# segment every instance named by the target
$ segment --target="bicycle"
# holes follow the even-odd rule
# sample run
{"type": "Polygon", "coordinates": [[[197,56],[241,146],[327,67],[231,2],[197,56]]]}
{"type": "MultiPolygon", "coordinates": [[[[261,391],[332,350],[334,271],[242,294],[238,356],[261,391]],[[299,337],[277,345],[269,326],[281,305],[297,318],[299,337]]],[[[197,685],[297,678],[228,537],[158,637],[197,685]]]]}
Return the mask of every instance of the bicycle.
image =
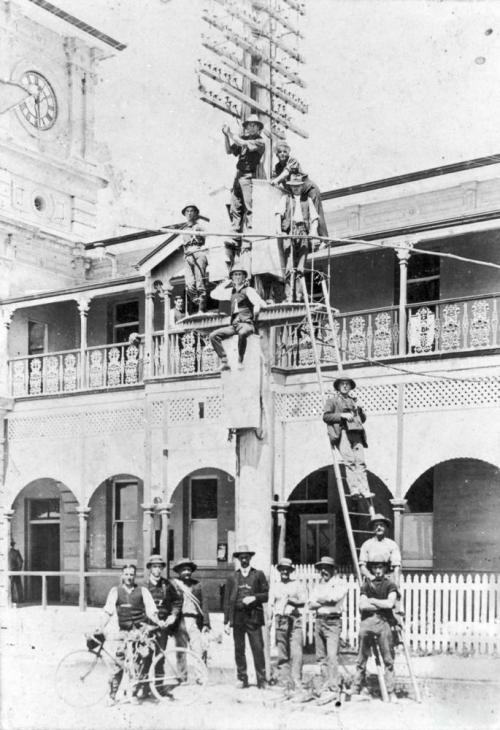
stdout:
{"type": "Polygon", "coordinates": [[[192,650],[182,647],[162,649],[158,642],[158,627],[144,626],[133,630],[126,636],[123,659],[112,654],[104,647],[104,635],[87,635],[87,650],[77,650],[66,655],[60,661],[55,674],[56,692],[63,701],[74,707],[89,707],[102,701],[108,695],[111,677],[119,670],[122,674],[116,697],[117,702],[135,701],[139,694],[146,696],[150,693],[155,700],[176,700],[186,705],[198,699],[208,680],[208,671],[202,660],[192,650]]]}

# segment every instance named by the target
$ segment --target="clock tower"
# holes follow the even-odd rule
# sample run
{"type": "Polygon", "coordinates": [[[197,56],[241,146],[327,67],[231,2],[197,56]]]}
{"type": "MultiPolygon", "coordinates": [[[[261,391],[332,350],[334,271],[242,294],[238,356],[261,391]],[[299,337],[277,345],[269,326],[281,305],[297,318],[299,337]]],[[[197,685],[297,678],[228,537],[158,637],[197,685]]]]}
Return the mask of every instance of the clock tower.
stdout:
{"type": "Polygon", "coordinates": [[[107,150],[95,140],[94,107],[99,60],[126,47],[49,3],[35,0],[28,11],[7,0],[0,0],[0,80],[24,87],[29,94],[19,105],[0,115],[0,298],[46,289],[63,288],[82,280],[82,268],[76,265],[80,243],[96,238],[98,192],[107,185],[104,163],[107,150]]]}

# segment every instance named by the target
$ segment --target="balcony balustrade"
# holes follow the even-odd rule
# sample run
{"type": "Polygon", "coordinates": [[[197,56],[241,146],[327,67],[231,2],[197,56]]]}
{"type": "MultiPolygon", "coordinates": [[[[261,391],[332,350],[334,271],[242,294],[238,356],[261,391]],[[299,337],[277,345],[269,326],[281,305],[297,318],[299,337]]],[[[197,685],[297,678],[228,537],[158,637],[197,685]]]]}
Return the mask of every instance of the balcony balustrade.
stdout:
{"type": "MultiPolygon", "coordinates": [[[[217,322],[203,322],[203,333],[195,329],[195,322],[186,329],[171,330],[166,337],[163,332],[153,332],[151,358],[145,351],[144,345],[114,344],[13,358],[9,362],[10,392],[13,397],[52,395],[91,390],[133,386],[143,383],[145,377],[158,378],[212,374],[218,372],[219,362],[209,340],[208,330],[226,320],[219,318],[217,322]]],[[[340,314],[335,319],[337,342],[343,362],[364,362],[384,360],[399,357],[478,351],[498,348],[500,339],[498,311],[499,293],[485,296],[429,302],[406,306],[406,333],[404,352],[400,351],[399,332],[400,327],[398,307],[340,314]]],[[[289,370],[312,368],[314,364],[311,334],[305,318],[301,318],[298,311],[288,315],[287,323],[273,326],[280,319],[275,312],[263,312],[261,326],[270,326],[274,345],[273,366],[289,370]]],[[[322,364],[335,364],[337,360],[336,349],[325,311],[317,310],[313,314],[314,332],[322,364]]]]}

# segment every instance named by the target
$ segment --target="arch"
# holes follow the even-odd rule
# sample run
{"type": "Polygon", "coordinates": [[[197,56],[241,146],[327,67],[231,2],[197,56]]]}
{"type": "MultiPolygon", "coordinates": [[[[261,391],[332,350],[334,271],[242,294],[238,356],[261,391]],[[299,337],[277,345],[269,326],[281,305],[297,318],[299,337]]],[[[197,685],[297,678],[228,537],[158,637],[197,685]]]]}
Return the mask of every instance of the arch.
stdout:
{"type": "Polygon", "coordinates": [[[424,559],[424,549],[434,570],[453,571],[498,571],[500,567],[500,540],[496,517],[500,511],[500,468],[490,462],[481,459],[462,457],[442,460],[424,471],[413,483],[406,493],[408,513],[404,516],[403,537],[404,551],[418,559],[424,559]]]}
{"type": "Polygon", "coordinates": [[[235,518],[235,481],[233,476],[226,471],[215,467],[208,466],[192,470],[180,480],[172,493],[171,501],[173,505],[169,525],[171,533],[169,555],[174,561],[183,555],[189,555],[194,561],[207,567],[227,568],[230,562],[234,544],[235,518]]]}
{"type": "MultiPolygon", "coordinates": [[[[78,569],[79,535],[80,525],[77,511],[79,507],[79,503],[73,491],[60,481],[51,477],[40,477],[29,482],[19,491],[12,502],[13,516],[11,522],[11,536],[24,556],[24,569],[30,571],[53,571],[74,570],[78,569]]],[[[48,600],[52,602],[74,603],[77,599],[78,580],[71,576],[58,577],[52,576],[47,578],[47,588],[48,600]]],[[[29,601],[38,601],[41,597],[41,581],[39,577],[30,576],[24,580],[25,595],[29,601]]]]}

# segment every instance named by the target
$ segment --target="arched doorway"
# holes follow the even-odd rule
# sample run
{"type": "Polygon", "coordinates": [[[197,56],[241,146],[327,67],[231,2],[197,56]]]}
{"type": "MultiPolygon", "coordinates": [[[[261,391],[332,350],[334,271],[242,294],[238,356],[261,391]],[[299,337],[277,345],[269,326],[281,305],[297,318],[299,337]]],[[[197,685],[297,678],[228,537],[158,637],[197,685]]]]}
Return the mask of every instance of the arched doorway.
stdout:
{"type": "Polygon", "coordinates": [[[415,481],[406,494],[407,512],[403,517],[403,563],[409,567],[432,569],[436,571],[500,571],[500,532],[498,528],[498,515],[500,511],[500,469],[492,464],[473,458],[460,458],[442,462],[430,468],[415,481]]]}
{"type": "MultiPolygon", "coordinates": [[[[23,569],[27,571],[49,571],[78,570],[79,540],[78,502],[74,494],[66,485],[52,478],[39,478],[26,485],[17,496],[12,505],[14,512],[11,524],[11,535],[24,559],[23,569]]],[[[73,603],[78,601],[78,576],[47,576],[47,599],[49,603],[73,603]]],[[[42,579],[35,576],[30,576],[23,580],[23,597],[26,602],[40,603],[42,592],[42,579]]]]}
{"type": "MultiPolygon", "coordinates": [[[[298,484],[289,496],[286,523],[285,554],[297,563],[308,564],[316,562],[321,556],[329,554],[335,558],[339,566],[351,569],[351,557],[334,474],[333,465],[317,470],[309,475],[298,484]]],[[[392,510],[390,502],[392,495],[386,486],[376,475],[368,471],[368,478],[371,490],[375,494],[374,501],[376,510],[392,518],[392,510]]],[[[367,519],[354,516],[352,520],[353,529],[368,529],[367,519]]],[[[341,472],[345,481],[344,466],[341,464],[341,472]]],[[[354,511],[353,503],[349,500],[350,508],[354,511]]]]}
{"type": "Polygon", "coordinates": [[[180,557],[189,556],[198,566],[196,577],[202,580],[206,588],[211,610],[219,610],[221,605],[221,589],[228,574],[233,569],[232,554],[234,549],[235,521],[235,500],[234,477],[223,470],[207,467],[192,472],[181,480],[174,491],[171,499],[173,506],[169,523],[168,552],[170,568],[180,557]]]}

